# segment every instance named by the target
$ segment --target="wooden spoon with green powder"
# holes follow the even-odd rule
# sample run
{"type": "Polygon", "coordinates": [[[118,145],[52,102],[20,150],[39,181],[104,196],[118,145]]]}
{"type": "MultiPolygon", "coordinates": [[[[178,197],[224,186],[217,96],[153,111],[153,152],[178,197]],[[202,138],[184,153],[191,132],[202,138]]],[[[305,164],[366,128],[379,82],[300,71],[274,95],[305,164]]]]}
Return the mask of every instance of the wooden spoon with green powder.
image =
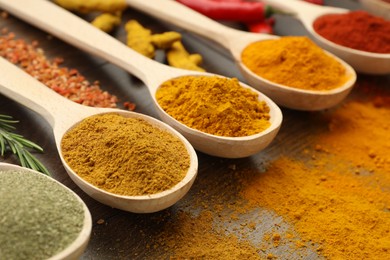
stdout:
{"type": "Polygon", "coordinates": [[[0,217],[1,221],[0,238],[0,253],[1,259],[78,259],[83,253],[88,244],[92,228],[92,219],[88,208],[78,195],[57,181],[36,171],[15,165],[0,162],[0,217]]]}
{"type": "MultiPolygon", "coordinates": [[[[139,213],[146,213],[155,212],[169,207],[178,201],[188,192],[194,181],[197,174],[198,164],[197,154],[189,142],[179,133],[171,127],[160,121],[151,117],[133,112],[117,109],[89,107],[78,104],[63,97],[47,87],[14,65],[0,57],[0,93],[26,106],[41,115],[49,124],[53,130],[55,141],[60,157],[65,168],[72,180],[85,192],[93,198],[109,206],[127,211],[139,213]],[[114,113],[126,118],[142,119],[156,129],[166,132],[177,139],[182,142],[189,156],[188,170],[183,179],[174,186],[169,189],[153,194],[134,196],[127,196],[114,193],[101,189],[87,181],[71,168],[64,158],[64,153],[62,147],[62,141],[65,135],[85,120],[93,116],[106,114],[108,113],[114,113]]],[[[81,142],[73,146],[83,145],[81,142]]],[[[90,150],[91,154],[97,151],[90,150]]],[[[123,154],[129,151],[124,149],[123,154]]],[[[160,142],[164,142],[163,138],[160,142]]]]}
{"type": "MultiPolygon", "coordinates": [[[[0,7],[28,22],[83,50],[99,56],[121,67],[142,80],[149,89],[157,110],[162,120],[183,134],[197,150],[215,156],[231,158],[237,158],[249,156],[259,152],[269,145],[276,135],[281,125],[282,119],[282,114],[279,108],[273,101],[263,94],[247,85],[239,83],[242,88],[257,95],[257,102],[266,104],[269,111],[269,128],[247,136],[233,137],[216,135],[192,128],[172,117],[159,105],[156,99],[156,92],[162,84],[173,79],[186,76],[205,76],[210,78],[214,76],[223,77],[214,74],[191,71],[173,68],[154,61],[136,52],[106,33],[101,31],[82,19],[49,1],[42,0],[30,1],[8,1],[0,0],[0,7]]],[[[246,117],[246,114],[241,114],[241,117],[246,117]]]]}

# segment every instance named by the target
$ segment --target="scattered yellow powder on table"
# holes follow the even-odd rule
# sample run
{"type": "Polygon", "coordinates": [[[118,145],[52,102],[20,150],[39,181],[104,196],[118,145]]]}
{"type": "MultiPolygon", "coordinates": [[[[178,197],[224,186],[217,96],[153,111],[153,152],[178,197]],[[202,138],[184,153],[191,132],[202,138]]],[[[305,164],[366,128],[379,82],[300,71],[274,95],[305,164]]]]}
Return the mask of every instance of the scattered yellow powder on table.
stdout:
{"type": "Polygon", "coordinates": [[[157,240],[156,247],[163,247],[170,254],[169,259],[246,259],[250,260],[261,259],[255,247],[250,242],[238,239],[237,236],[221,234],[214,230],[213,225],[213,214],[209,211],[203,211],[199,216],[193,217],[187,213],[183,212],[179,213],[174,223],[168,222],[162,232],[158,235],[157,240]]]}
{"type": "MultiPolygon", "coordinates": [[[[265,173],[247,173],[254,175],[246,180],[241,195],[252,203],[252,207],[265,207],[274,211],[288,222],[292,223],[296,231],[305,239],[321,245],[321,254],[332,259],[385,259],[390,251],[390,221],[389,212],[386,208],[386,201],[390,201],[390,194],[381,190],[377,185],[370,186],[364,177],[357,178],[353,173],[348,172],[348,166],[343,167],[339,165],[336,169],[326,169],[328,165],[318,166],[311,168],[306,166],[301,162],[287,158],[282,158],[273,162],[265,173]]],[[[334,159],[326,162],[332,164],[334,159]]]]}
{"type": "MultiPolygon", "coordinates": [[[[164,242],[165,249],[178,259],[182,259],[201,256],[205,258],[211,256],[215,259],[232,259],[239,254],[240,248],[230,242],[234,234],[227,232],[223,233],[223,229],[236,224],[252,228],[243,230],[244,236],[239,241],[251,241],[251,252],[257,251],[260,257],[274,259],[313,259],[325,257],[327,259],[387,259],[390,253],[390,184],[388,163],[390,159],[389,146],[389,131],[390,106],[388,93],[381,93],[381,96],[365,96],[365,100],[354,99],[332,110],[313,114],[316,122],[324,126],[323,132],[311,134],[308,138],[313,145],[299,155],[289,156],[281,156],[263,165],[252,164],[246,160],[242,163],[226,166],[226,172],[216,176],[200,176],[194,186],[199,189],[188,207],[196,212],[200,210],[200,215],[186,216],[167,225],[172,232],[164,229],[159,239],[164,242]],[[213,246],[219,250],[219,245],[223,245],[233,257],[226,255],[219,257],[213,254],[213,246]],[[262,215],[263,211],[275,213],[284,220],[278,222],[276,217],[262,215]],[[267,227],[270,218],[277,223],[271,228],[267,227]],[[201,187],[212,187],[217,184],[221,189],[207,189],[201,187]],[[277,227],[286,225],[288,229],[283,231],[277,227]],[[253,244],[254,238],[251,233],[261,241],[253,244]],[[254,218],[245,220],[245,216],[254,218]],[[378,156],[380,163],[375,160],[378,156]],[[325,127],[329,123],[329,130],[325,127]]],[[[227,162],[223,161],[217,168],[227,162]]]]}
{"type": "MultiPolygon", "coordinates": [[[[378,174],[386,169],[390,170],[390,111],[389,107],[378,107],[372,102],[349,102],[339,109],[337,113],[328,118],[329,131],[317,137],[318,141],[324,149],[331,150],[333,154],[340,155],[357,165],[362,166],[359,168],[370,170],[376,170],[378,174]]],[[[389,174],[385,175],[390,179],[389,174]]]]}
{"type": "MultiPolygon", "coordinates": [[[[350,101],[335,110],[326,112],[322,117],[323,122],[329,122],[329,129],[322,133],[311,137],[315,144],[309,152],[313,157],[311,163],[300,160],[284,157],[272,162],[266,172],[262,173],[248,171],[247,176],[240,179],[243,184],[242,196],[252,203],[252,207],[265,207],[274,211],[281,216],[288,222],[293,224],[296,231],[307,241],[311,241],[319,246],[319,253],[330,259],[387,259],[390,253],[390,166],[390,138],[389,131],[390,105],[375,105],[376,97],[365,100],[358,100],[350,101]]],[[[383,95],[381,99],[386,100],[387,96],[383,95]]]]}

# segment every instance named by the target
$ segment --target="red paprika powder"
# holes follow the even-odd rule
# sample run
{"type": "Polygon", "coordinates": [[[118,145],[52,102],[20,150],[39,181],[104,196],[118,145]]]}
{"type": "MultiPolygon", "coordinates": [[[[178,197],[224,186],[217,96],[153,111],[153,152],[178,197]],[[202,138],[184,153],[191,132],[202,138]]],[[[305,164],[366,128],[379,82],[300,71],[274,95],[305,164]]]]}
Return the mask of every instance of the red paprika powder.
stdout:
{"type": "Polygon", "coordinates": [[[323,37],[333,42],[346,47],[369,52],[380,53],[390,53],[390,22],[380,17],[375,16],[363,11],[353,11],[343,14],[331,14],[320,17],[313,24],[315,31],[323,37]]]}

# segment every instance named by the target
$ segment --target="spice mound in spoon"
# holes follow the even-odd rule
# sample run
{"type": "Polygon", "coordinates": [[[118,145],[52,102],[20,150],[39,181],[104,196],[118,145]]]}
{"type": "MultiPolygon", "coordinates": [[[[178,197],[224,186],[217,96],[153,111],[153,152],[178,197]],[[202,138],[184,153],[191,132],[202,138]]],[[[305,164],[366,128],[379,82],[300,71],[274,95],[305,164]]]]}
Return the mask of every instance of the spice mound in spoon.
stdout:
{"type": "Polygon", "coordinates": [[[155,194],[170,189],[181,181],[187,174],[190,164],[190,157],[185,146],[180,139],[172,134],[158,128],[139,118],[129,118],[113,113],[91,116],[85,119],[64,135],[61,145],[63,157],[72,170],[82,178],[93,185],[108,192],[126,196],[137,196],[155,194]]]}
{"type": "Polygon", "coordinates": [[[368,52],[385,54],[390,53],[390,21],[380,17],[375,16],[364,11],[352,11],[344,14],[330,14],[322,16],[316,19],[313,24],[314,30],[320,35],[328,40],[340,45],[354,49],[368,52]]]}
{"type": "Polygon", "coordinates": [[[21,168],[20,170],[0,170],[0,220],[1,224],[0,233],[0,259],[47,259],[59,254],[71,246],[76,240],[83,229],[85,214],[83,205],[80,199],[72,192],[50,178],[39,173],[30,172],[21,168]]]}
{"type": "Polygon", "coordinates": [[[215,76],[184,76],[164,82],[156,92],[156,99],[162,109],[175,119],[192,128],[213,135],[229,137],[238,137],[254,135],[263,131],[270,126],[269,106],[263,101],[259,101],[258,94],[247,88],[242,87],[237,79],[233,78],[232,79],[215,76]]]}
{"type": "Polygon", "coordinates": [[[334,89],[342,86],[348,81],[350,77],[347,73],[345,67],[333,57],[329,55],[307,37],[292,36],[288,36],[277,39],[266,40],[255,42],[247,46],[243,51],[241,57],[243,63],[254,73],[272,82],[286,86],[298,89],[320,91],[334,89]]]}

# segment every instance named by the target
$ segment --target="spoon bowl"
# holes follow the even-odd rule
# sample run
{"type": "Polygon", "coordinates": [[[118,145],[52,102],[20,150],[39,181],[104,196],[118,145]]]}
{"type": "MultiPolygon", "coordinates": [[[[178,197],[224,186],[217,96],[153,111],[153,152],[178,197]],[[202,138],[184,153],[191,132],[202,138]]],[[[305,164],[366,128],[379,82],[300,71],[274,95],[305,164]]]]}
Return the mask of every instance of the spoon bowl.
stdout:
{"type": "Polygon", "coordinates": [[[159,211],[171,206],[183,197],[188,192],[194,181],[197,174],[198,162],[196,152],[188,141],[178,132],[168,125],[158,120],[151,117],[133,112],[116,109],[88,107],[73,102],[61,96],[18,68],[2,58],[0,58],[0,93],[26,106],[41,115],[52,127],[58,152],[65,169],[70,177],[83,191],[96,200],[109,206],[131,212],[140,213],[149,213],[159,211]],[[61,146],[61,141],[65,133],[87,117],[106,113],[114,113],[122,115],[124,117],[143,119],[153,126],[169,133],[177,137],[185,146],[190,158],[190,165],[185,177],[177,184],[173,187],[162,192],[150,195],[136,196],[125,196],[119,195],[105,191],[87,182],[69,167],[63,157],[61,146]]]}
{"type": "Polygon", "coordinates": [[[248,83],[258,89],[261,89],[264,94],[272,98],[276,103],[295,110],[316,111],[326,109],[334,106],[340,103],[350,92],[356,81],[356,72],[342,60],[330,53],[326,52],[330,56],[331,56],[346,68],[346,72],[348,79],[343,86],[329,90],[325,90],[321,91],[317,90],[306,90],[295,88],[287,87],[283,85],[271,82],[265,79],[257,80],[252,80],[255,75],[249,76],[249,75],[254,73],[244,66],[240,66],[242,75],[247,75],[248,83]],[[275,85],[279,86],[278,87],[276,95],[275,85]]]}
{"type": "Polygon", "coordinates": [[[356,80],[356,73],[348,64],[335,57],[334,55],[327,53],[331,57],[335,58],[344,66],[350,79],[343,85],[337,88],[331,90],[319,91],[299,89],[279,84],[265,79],[251,71],[241,60],[241,53],[249,44],[264,40],[277,39],[280,37],[272,35],[246,32],[227,27],[201,14],[196,12],[185,6],[170,0],[156,0],[152,1],[134,0],[126,0],[129,5],[133,7],[167,22],[183,28],[189,31],[194,32],[200,35],[216,42],[230,51],[242,74],[250,85],[257,89],[268,96],[279,105],[293,109],[311,111],[320,110],[332,107],[341,102],[350,92],[356,80]]]}
{"type": "MultiPolygon", "coordinates": [[[[161,84],[171,79],[183,76],[215,76],[215,74],[198,72],[179,69],[170,67],[143,56],[117,40],[106,33],[101,31],[82,19],[49,1],[41,0],[23,2],[19,1],[14,1],[0,0],[0,7],[28,22],[81,49],[105,59],[133,74],[142,81],[143,81],[148,88],[154,102],[157,112],[162,120],[176,129],[187,138],[194,148],[204,153],[216,156],[230,158],[237,158],[250,156],[264,149],[275,137],[281,125],[282,119],[282,114],[279,108],[273,101],[263,94],[247,85],[240,83],[244,88],[248,88],[257,93],[260,101],[265,101],[270,110],[270,127],[264,131],[254,135],[243,137],[225,137],[208,134],[188,127],[167,114],[159,105],[156,99],[155,94],[161,84]]],[[[145,3],[154,3],[154,1],[145,1],[145,3]]],[[[162,3],[171,1],[161,1],[162,3]]]]}
{"type": "Polygon", "coordinates": [[[274,7],[285,11],[289,13],[293,13],[302,23],[318,45],[332,53],[346,62],[354,68],[357,72],[376,75],[390,74],[390,53],[388,54],[375,53],[358,50],[343,46],[330,41],[317,33],[313,28],[313,24],[316,19],[322,16],[330,14],[341,14],[350,12],[346,9],[326,6],[320,6],[308,3],[298,0],[264,0],[264,2],[274,7]]]}
{"type": "Polygon", "coordinates": [[[68,246],[60,252],[50,258],[50,259],[54,260],[67,259],[78,259],[82,255],[86,248],[88,244],[90,237],[92,229],[92,220],[91,215],[89,210],[85,204],[79,196],[67,187],[61,183],[50,177],[36,171],[15,165],[0,162],[0,171],[18,171],[24,172],[27,174],[31,174],[49,179],[50,181],[54,182],[59,185],[64,189],[68,190],[82,205],[84,213],[84,218],[83,225],[82,229],[76,239],[68,246]]]}

